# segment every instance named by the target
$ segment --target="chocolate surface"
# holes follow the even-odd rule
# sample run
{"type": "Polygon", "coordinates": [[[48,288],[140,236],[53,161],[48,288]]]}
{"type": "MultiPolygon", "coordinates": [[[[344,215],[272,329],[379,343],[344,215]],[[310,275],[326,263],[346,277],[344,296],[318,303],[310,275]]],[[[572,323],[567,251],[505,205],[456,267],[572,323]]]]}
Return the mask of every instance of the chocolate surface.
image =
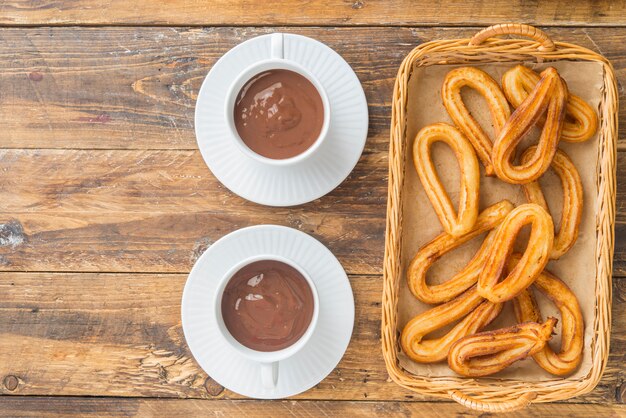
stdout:
{"type": "Polygon", "coordinates": [[[228,282],[223,293],[221,307],[224,323],[233,337],[243,345],[258,351],[275,351],[288,347],[300,339],[307,329],[312,319],[314,307],[313,293],[306,279],[294,268],[282,262],[273,260],[261,260],[240,268],[228,282]]]}
{"type": "Polygon", "coordinates": [[[318,138],[322,128],[324,119],[324,107],[319,93],[313,84],[303,76],[295,72],[282,69],[277,69],[259,73],[246,83],[238,94],[234,110],[234,118],[236,129],[244,143],[253,151],[263,156],[274,159],[284,159],[296,156],[307,150],[318,138]]]}

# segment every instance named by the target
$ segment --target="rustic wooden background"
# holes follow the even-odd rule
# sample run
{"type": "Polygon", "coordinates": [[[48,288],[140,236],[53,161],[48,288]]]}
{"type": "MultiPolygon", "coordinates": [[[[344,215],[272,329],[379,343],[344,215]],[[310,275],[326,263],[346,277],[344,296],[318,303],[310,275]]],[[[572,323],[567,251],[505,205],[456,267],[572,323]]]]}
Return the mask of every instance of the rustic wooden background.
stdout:
{"type": "MultiPolygon", "coordinates": [[[[139,416],[252,415],[295,416],[384,414],[423,417],[476,415],[456,404],[422,396],[400,388],[388,379],[380,352],[379,329],[387,176],[388,135],[393,78],[402,59],[415,45],[434,39],[468,37],[485,25],[504,22],[525,22],[543,27],[554,39],[577,43],[607,56],[616,68],[622,103],[626,98],[626,0],[527,2],[522,0],[340,1],[171,0],[167,2],[118,0],[10,1],[0,4],[0,364],[0,406],[0,416],[139,416]],[[180,324],[180,298],[186,275],[200,253],[219,237],[235,229],[259,223],[284,224],[307,232],[321,240],[337,255],[350,276],[356,299],[356,321],[352,342],[337,369],[313,389],[284,402],[248,401],[218,385],[197,366],[186,347],[180,324]],[[312,36],[334,48],[352,65],[365,89],[370,111],[369,135],[365,151],[354,172],[338,189],[314,202],[294,208],[269,210],[233,195],[215,180],[200,157],[193,132],[194,103],[201,82],[213,63],[225,52],[245,39],[277,30],[312,36]]],[[[619,152],[611,356],[603,379],[593,392],[567,402],[534,406],[518,416],[551,417],[626,416],[626,152],[619,152]]],[[[626,150],[626,139],[621,133],[618,148],[626,150]]],[[[620,111],[620,123],[626,127],[625,108],[620,111]]]]}

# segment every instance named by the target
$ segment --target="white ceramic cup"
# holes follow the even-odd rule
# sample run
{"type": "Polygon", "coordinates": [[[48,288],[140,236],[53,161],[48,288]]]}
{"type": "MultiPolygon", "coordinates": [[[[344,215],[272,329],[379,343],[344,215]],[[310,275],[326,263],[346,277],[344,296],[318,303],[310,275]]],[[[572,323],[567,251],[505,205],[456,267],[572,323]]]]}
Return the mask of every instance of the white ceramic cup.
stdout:
{"type": "Polygon", "coordinates": [[[234,141],[241,152],[251,158],[267,165],[280,166],[292,165],[301,162],[313,155],[327,138],[330,122],[330,107],[329,100],[324,88],[317,78],[302,66],[295,62],[284,58],[283,33],[274,33],[271,37],[271,57],[257,62],[249,66],[238,75],[227,91],[224,110],[228,128],[234,141]],[[310,81],[317,90],[322,101],[324,114],[322,128],[316,141],[305,151],[295,156],[284,159],[274,159],[263,156],[250,149],[241,138],[236,128],[234,117],[234,109],[238,94],[247,82],[261,72],[277,69],[290,70],[301,75],[310,81]]]}
{"type": "Polygon", "coordinates": [[[218,284],[214,303],[217,322],[219,331],[228,344],[243,356],[258,363],[261,369],[261,377],[263,385],[267,388],[275,388],[279,379],[279,362],[293,356],[306,345],[314,332],[317,324],[319,313],[319,303],[317,290],[313,282],[305,270],[289,259],[275,255],[260,255],[245,259],[235,265],[226,273],[218,284]],[[222,314],[222,299],[225,288],[230,279],[243,267],[254,262],[263,260],[272,260],[282,262],[294,268],[305,278],[312,292],[314,306],[311,321],[306,331],[295,343],[281,350],[265,352],[254,350],[243,345],[232,336],[224,322],[222,314]]]}

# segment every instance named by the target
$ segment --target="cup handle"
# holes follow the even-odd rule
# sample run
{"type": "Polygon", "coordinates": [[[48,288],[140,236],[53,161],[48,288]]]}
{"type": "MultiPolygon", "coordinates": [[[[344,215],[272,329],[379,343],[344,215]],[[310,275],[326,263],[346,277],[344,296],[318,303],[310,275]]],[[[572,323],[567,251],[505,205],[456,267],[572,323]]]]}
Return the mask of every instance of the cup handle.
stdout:
{"type": "Polygon", "coordinates": [[[279,362],[274,362],[270,363],[261,363],[261,377],[263,386],[267,389],[273,389],[276,387],[278,380],[279,362]]]}
{"type": "Polygon", "coordinates": [[[284,59],[283,46],[283,33],[273,33],[271,36],[271,58],[280,59],[284,59]]]}

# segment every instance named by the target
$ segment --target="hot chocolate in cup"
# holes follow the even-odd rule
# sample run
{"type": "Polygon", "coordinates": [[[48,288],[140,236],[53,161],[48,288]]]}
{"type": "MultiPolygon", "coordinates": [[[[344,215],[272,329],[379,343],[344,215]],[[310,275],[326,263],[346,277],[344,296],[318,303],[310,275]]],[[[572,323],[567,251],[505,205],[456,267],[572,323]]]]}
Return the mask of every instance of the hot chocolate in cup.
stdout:
{"type": "Polygon", "coordinates": [[[283,34],[277,33],[271,36],[271,57],[254,63],[243,71],[229,87],[225,103],[225,114],[228,128],[234,141],[243,154],[267,165],[282,166],[301,162],[313,155],[327,138],[330,121],[330,107],[328,98],[323,86],[312,73],[294,61],[283,58],[283,34]]]}
{"type": "Polygon", "coordinates": [[[227,343],[244,357],[259,363],[261,377],[264,387],[275,388],[279,380],[279,362],[293,356],[305,346],[315,331],[319,313],[319,302],[316,288],[306,271],[289,259],[275,255],[260,255],[245,259],[233,266],[224,276],[218,285],[214,301],[216,319],[220,333],[227,343]]]}

